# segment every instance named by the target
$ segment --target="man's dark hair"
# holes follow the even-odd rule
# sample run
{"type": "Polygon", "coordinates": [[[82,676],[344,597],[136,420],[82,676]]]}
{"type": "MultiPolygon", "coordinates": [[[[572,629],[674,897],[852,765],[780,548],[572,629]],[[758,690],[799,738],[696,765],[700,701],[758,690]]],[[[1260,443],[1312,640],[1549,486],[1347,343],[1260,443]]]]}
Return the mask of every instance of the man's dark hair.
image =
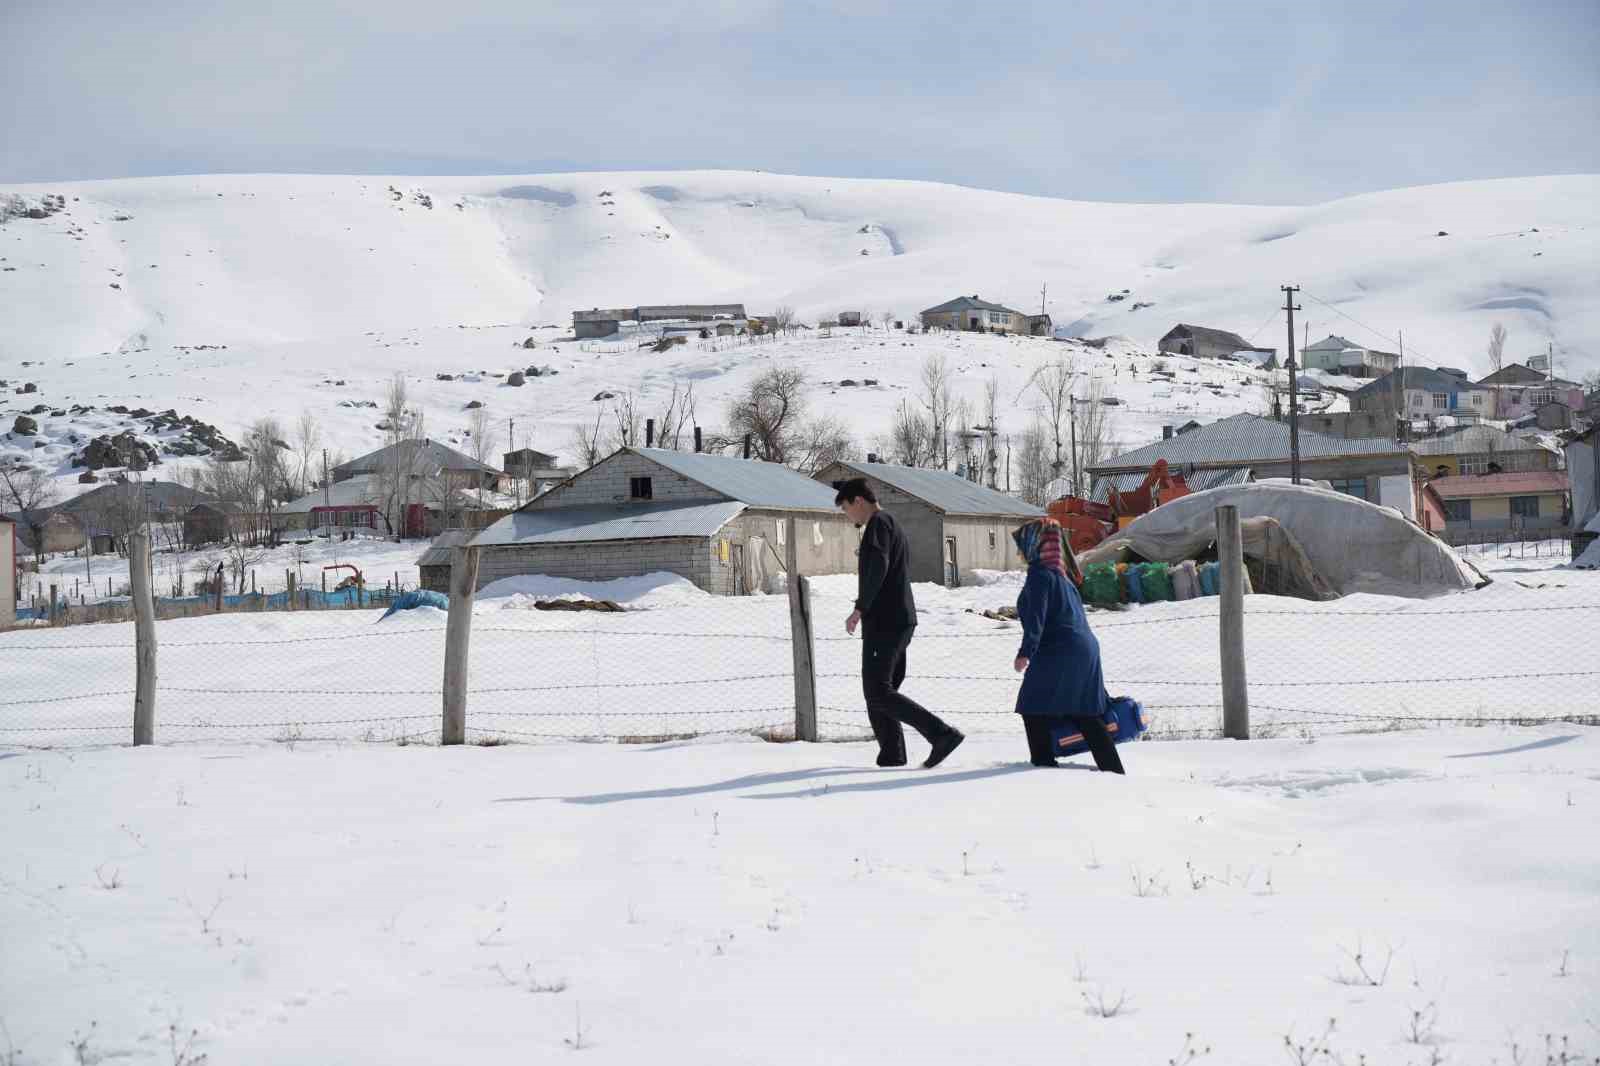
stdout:
{"type": "Polygon", "coordinates": [[[863,499],[872,504],[878,504],[877,496],[864,477],[856,477],[846,480],[833,482],[833,486],[837,491],[835,505],[845,504],[859,499],[863,499]]]}

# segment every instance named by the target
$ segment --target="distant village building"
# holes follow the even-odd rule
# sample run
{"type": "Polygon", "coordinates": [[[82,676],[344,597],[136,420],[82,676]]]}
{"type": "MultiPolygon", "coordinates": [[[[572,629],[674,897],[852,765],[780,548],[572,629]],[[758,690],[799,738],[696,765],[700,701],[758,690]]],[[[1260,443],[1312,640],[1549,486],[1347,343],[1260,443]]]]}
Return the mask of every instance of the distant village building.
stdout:
{"type": "Polygon", "coordinates": [[[1398,422],[1391,415],[1368,411],[1339,412],[1302,414],[1298,419],[1301,430],[1308,429],[1329,436],[1351,439],[1395,439],[1398,422]]]}
{"type": "Polygon", "coordinates": [[[1395,379],[1393,373],[1372,381],[1350,395],[1351,410],[1393,414],[1401,418],[1413,420],[1447,415],[1475,419],[1493,417],[1494,397],[1491,389],[1475,384],[1463,376],[1440,369],[1407,367],[1397,371],[1404,399],[1395,411],[1395,379]]]}
{"type": "Polygon", "coordinates": [[[1428,481],[1422,489],[1422,526],[1431,531],[1441,533],[1453,543],[1471,543],[1474,535],[1499,534],[1508,531],[1550,530],[1564,527],[1568,518],[1568,474],[1562,471],[1546,470],[1442,477],[1428,481]]]}
{"type": "Polygon", "coordinates": [[[838,313],[837,318],[837,324],[842,327],[860,326],[862,323],[862,312],[858,311],[843,311],[838,313]]]}
{"type": "Polygon", "coordinates": [[[1357,378],[1380,378],[1398,368],[1400,358],[1398,354],[1367,348],[1338,335],[1329,336],[1302,349],[1298,362],[1300,368],[1308,370],[1315,369],[1357,378]]]}
{"type": "MultiPolygon", "coordinates": [[[[1104,503],[1111,489],[1126,493],[1138,487],[1158,460],[1165,459],[1173,473],[1182,473],[1192,492],[1267,478],[1283,478],[1291,475],[1289,427],[1284,423],[1252,414],[1238,414],[1096,463],[1088,468],[1093,479],[1092,498],[1104,503]]],[[[1301,480],[1327,481],[1336,490],[1376,504],[1392,507],[1411,518],[1415,515],[1412,456],[1404,447],[1386,439],[1346,439],[1324,435],[1302,427],[1299,432],[1301,480]]]]}
{"type": "Polygon", "coordinates": [[[182,527],[183,543],[190,548],[227,542],[240,532],[234,520],[240,509],[236,505],[219,501],[197,503],[183,516],[182,527]]]}
{"type": "Polygon", "coordinates": [[[577,473],[578,467],[560,465],[558,457],[528,448],[503,453],[503,465],[506,475],[524,482],[528,496],[537,496],[577,473]]]}
{"type": "Polygon", "coordinates": [[[1039,336],[1051,336],[1052,324],[1049,314],[1031,315],[980,299],[977,295],[958,297],[921,312],[920,319],[923,329],[938,328],[962,331],[1000,333],[1039,336]]]}
{"type": "Polygon", "coordinates": [[[862,476],[874,490],[881,506],[897,520],[910,544],[911,580],[957,587],[963,583],[963,575],[975,569],[1007,571],[1021,567],[1010,532],[1030,519],[1043,516],[1044,510],[950,472],[870,462],[851,462],[837,462],[814,475],[824,485],[862,476]]]}
{"type": "MultiPolygon", "coordinates": [[[[1581,411],[1586,403],[1582,384],[1555,378],[1519,363],[1513,363],[1479,380],[1477,384],[1490,390],[1494,400],[1490,417],[1514,420],[1537,414],[1538,409],[1552,403],[1564,404],[1569,410],[1581,411]]],[[[1566,428],[1558,426],[1545,428],[1566,428]]]]}
{"type": "Polygon", "coordinates": [[[472,530],[449,530],[440,534],[418,560],[420,588],[449,595],[451,567],[455,549],[467,545],[477,533],[472,530]]]}
{"type": "Polygon", "coordinates": [[[1549,448],[1491,425],[1470,425],[1411,442],[1408,447],[1416,457],[1419,474],[1428,477],[1557,470],[1560,457],[1549,448]]]}
{"type": "Polygon", "coordinates": [[[645,305],[629,308],[594,309],[573,312],[574,336],[579,339],[608,337],[620,333],[624,323],[640,324],[676,322],[700,325],[722,321],[742,329],[747,317],[744,304],[704,305],[645,305]]]}
{"type": "Polygon", "coordinates": [[[15,612],[18,593],[17,570],[20,557],[17,523],[8,517],[0,515],[0,629],[8,628],[15,624],[15,612]]]}
{"type": "Polygon", "coordinates": [[[534,573],[596,582],[659,572],[673,573],[716,595],[737,595],[766,590],[787,555],[787,520],[794,519],[799,572],[806,575],[854,572],[858,537],[851,523],[833,506],[834,490],[783,465],[720,456],[644,448],[624,448],[484,529],[471,543],[481,548],[479,586],[510,576],[534,573]]]}
{"type": "Polygon", "coordinates": [[[1236,333],[1213,328],[1180,323],[1161,338],[1157,350],[1170,354],[1219,359],[1234,359],[1238,353],[1258,353],[1262,358],[1250,360],[1267,369],[1276,369],[1276,349],[1255,347],[1236,333]]]}

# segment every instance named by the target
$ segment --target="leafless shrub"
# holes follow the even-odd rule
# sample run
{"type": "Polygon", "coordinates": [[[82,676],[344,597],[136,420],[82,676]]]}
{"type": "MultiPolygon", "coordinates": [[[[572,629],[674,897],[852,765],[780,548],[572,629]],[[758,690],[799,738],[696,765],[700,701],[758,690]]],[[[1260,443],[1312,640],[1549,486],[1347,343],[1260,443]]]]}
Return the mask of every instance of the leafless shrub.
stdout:
{"type": "Polygon", "coordinates": [[[1385,982],[1390,970],[1395,952],[1393,947],[1388,948],[1380,966],[1376,961],[1366,957],[1359,939],[1355,950],[1341,949],[1353,967],[1353,971],[1342,966],[1334,979],[1339,983],[1346,985],[1381,987],[1385,982]]]}
{"type": "Polygon", "coordinates": [[[1170,894],[1170,886],[1160,875],[1159,870],[1149,876],[1142,874],[1139,866],[1132,866],[1131,871],[1131,876],[1134,894],[1142,899],[1155,896],[1164,896],[1170,894]]]}
{"type": "Polygon", "coordinates": [[[526,963],[522,975],[512,976],[498,962],[492,968],[508,986],[533,994],[558,994],[567,990],[568,982],[563,979],[547,982],[539,980],[535,975],[531,963],[526,963]]]}
{"type": "Polygon", "coordinates": [[[1104,1019],[1114,1018],[1125,1008],[1128,998],[1125,990],[1120,991],[1114,1001],[1108,997],[1103,987],[1097,986],[1094,992],[1082,991],[1080,994],[1085,1003],[1087,1011],[1090,1015],[1104,1019]]]}
{"type": "Polygon", "coordinates": [[[1331,1039],[1336,1027],[1336,1020],[1331,1017],[1322,1033],[1299,1042],[1295,1040],[1292,1030],[1284,1036],[1284,1047],[1289,1059],[1297,1066],[1315,1066],[1320,1062],[1334,1061],[1334,1054],[1331,1046],[1331,1039]]]}
{"type": "Polygon", "coordinates": [[[95,875],[102,889],[113,890],[120,888],[122,884],[120,877],[120,868],[112,870],[109,876],[104,873],[106,863],[95,868],[95,875]]]}
{"type": "Polygon", "coordinates": [[[1185,1033],[1185,1044],[1179,1053],[1168,1060],[1168,1066],[1189,1066],[1199,1059],[1210,1055],[1212,1048],[1208,1045],[1201,1047],[1194,1043],[1194,1033],[1185,1033]]]}

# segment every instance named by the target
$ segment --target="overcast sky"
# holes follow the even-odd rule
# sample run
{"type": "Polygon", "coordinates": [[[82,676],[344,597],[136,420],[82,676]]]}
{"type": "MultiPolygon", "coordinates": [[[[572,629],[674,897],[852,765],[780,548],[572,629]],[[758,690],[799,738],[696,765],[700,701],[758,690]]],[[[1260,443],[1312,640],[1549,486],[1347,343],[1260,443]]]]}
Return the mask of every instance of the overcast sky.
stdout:
{"type": "Polygon", "coordinates": [[[1071,0],[649,0],[383,0],[5,0],[0,70],[0,183],[183,173],[268,171],[460,174],[605,169],[743,168],[818,175],[915,178],[1082,199],[1307,203],[1365,191],[1441,181],[1600,170],[1600,4],[1593,0],[1356,0],[1284,4],[1071,0]]]}

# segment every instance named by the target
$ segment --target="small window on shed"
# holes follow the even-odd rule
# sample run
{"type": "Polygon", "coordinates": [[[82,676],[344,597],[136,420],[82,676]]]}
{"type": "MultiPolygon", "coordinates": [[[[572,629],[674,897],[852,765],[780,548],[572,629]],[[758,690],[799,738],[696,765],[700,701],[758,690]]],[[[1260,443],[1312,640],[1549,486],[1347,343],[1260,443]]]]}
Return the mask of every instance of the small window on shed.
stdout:
{"type": "Polygon", "coordinates": [[[637,500],[649,500],[653,498],[652,481],[651,477],[630,477],[630,498],[637,500]]]}
{"type": "Polygon", "coordinates": [[[997,533],[993,530],[988,530],[988,542],[989,548],[994,549],[997,545],[997,533]]]}

